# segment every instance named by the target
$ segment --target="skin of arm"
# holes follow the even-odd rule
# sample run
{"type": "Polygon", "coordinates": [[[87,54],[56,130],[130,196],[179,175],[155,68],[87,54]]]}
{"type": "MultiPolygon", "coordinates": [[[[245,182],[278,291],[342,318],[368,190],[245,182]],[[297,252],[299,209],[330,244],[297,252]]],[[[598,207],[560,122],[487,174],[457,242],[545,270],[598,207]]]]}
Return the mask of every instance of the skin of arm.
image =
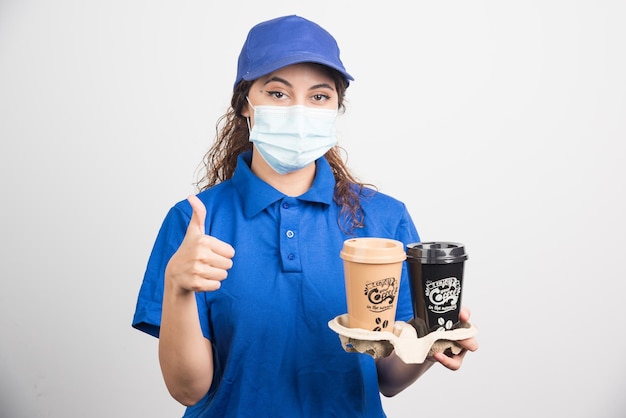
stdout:
{"type": "Polygon", "coordinates": [[[159,339],[159,360],[165,383],[172,397],[185,406],[191,406],[198,402],[208,391],[212,382],[213,364],[211,342],[204,337],[201,331],[194,292],[181,292],[169,283],[164,292],[164,296],[161,327],[159,339]]]}
{"type": "Polygon", "coordinates": [[[227,277],[227,270],[231,268],[234,250],[230,245],[204,233],[205,229],[206,208],[195,195],[188,198],[193,210],[192,216],[185,236],[180,246],[168,263],[165,273],[165,281],[159,342],[159,360],[165,383],[172,397],[182,404],[188,406],[194,405],[207,393],[212,383],[213,371],[212,344],[203,335],[199,321],[195,292],[215,291],[221,287],[221,281],[227,277]]]}
{"type": "Polygon", "coordinates": [[[379,390],[384,396],[389,397],[394,396],[412,384],[428,370],[435,363],[430,359],[426,359],[422,364],[405,364],[394,352],[390,355],[376,360],[376,364],[378,375],[379,390]]]}
{"type": "MultiPolygon", "coordinates": [[[[437,362],[451,370],[459,370],[462,364],[463,360],[468,350],[473,352],[478,349],[478,343],[475,337],[463,340],[457,341],[464,349],[458,354],[449,356],[443,353],[436,353],[421,364],[406,364],[394,353],[387,357],[380,358],[376,360],[376,364],[378,375],[379,389],[382,394],[387,397],[391,397],[396,395],[412,384],[437,362]]],[[[470,314],[469,309],[462,307],[459,317],[461,322],[469,322],[470,314]]]]}

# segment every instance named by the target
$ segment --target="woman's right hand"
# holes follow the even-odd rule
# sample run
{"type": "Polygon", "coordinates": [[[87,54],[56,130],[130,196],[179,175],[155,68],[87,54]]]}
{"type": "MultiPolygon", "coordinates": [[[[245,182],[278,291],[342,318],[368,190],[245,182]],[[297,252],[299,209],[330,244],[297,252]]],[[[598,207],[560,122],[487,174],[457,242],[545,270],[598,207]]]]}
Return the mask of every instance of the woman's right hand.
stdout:
{"type": "Polygon", "coordinates": [[[183,241],[166,266],[165,275],[166,284],[172,286],[183,293],[191,291],[197,292],[214,291],[220,288],[222,282],[227,276],[227,272],[232,266],[232,258],[235,252],[232,246],[214,237],[205,234],[206,207],[196,195],[190,195],[188,200],[192,207],[192,216],[183,241]]]}
{"type": "Polygon", "coordinates": [[[189,196],[188,200],[192,208],[192,215],[183,241],[166,266],[159,343],[159,358],[164,379],[167,387],[174,399],[187,406],[197,403],[208,391],[212,383],[213,369],[212,345],[202,332],[195,292],[213,291],[219,289],[222,281],[227,277],[227,272],[232,266],[233,248],[228,244],[205,234],[206,208],[197,196],[189,196]]]}

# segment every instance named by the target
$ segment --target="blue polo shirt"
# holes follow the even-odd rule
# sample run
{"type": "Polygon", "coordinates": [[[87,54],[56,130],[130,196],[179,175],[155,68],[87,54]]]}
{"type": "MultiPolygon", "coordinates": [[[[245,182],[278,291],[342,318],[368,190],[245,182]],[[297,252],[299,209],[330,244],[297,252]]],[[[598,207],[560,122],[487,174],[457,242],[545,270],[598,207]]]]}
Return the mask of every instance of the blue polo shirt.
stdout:
{"type": "MultiPolygon", "coordinates": [[[[196,294],[203,335],[213,342],[214,368],[213,384],[203,399],[186,410],[185,417],[287,417],[385,417],[380,400],[375,362],[369,355],[345,352],[336,333],[329,329],[327,321],[347,312],[342,261],[339,255],[344,240],[355,236],[392,238],[406,243],[419,242],[419,236],[404,204],[382,193],[371,191],[361,199],[367,225],[348,236],[340,228],[338,222],[340,209],[333,200],[335,180],[328,162],[323,158],[317,160],[315,180],[310,190],[298,197],[286,196],[258,178],[250,171],[251,153],[240,155],[234,177],[198,194],[207,208],[206,233],[232,245],[236,249],[232,267],[219,290],[196,294]]],[[[132,326],[158,338],[165,266],[182,241],[191,216],[191,206],[185,199],[170,209],[157,236],[140,290],[132,326]]],[[[405,321],[413,317],[405,262],[400,286],[397,319],[405,321]]]]}

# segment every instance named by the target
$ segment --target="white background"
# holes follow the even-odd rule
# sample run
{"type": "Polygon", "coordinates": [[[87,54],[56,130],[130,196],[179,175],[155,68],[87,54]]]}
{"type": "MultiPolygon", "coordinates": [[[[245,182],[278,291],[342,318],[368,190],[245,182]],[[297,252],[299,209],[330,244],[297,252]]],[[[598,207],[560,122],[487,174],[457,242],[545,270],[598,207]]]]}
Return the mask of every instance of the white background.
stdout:
{"type": "Polygon", "coordinates": [[[406,202],[424,240],[451,240],[465,243],[470,257],[466,266],[464,304],[471,308],[481,346],[457,373],[436,367],[406,391],[383,402],[389,417],[439,416],[502,417],[623,417],[626,413],[626,363],[624,352],[626,166],[626,4],[619,1],[393,1],[371,3],[354,1],[241,1],[231,2],[142,0],[0,0],[0,255],[0,416],[4,418],[73,417],[177,417],[184,412],[164,388],[157,360],[157,340],[130,328],[135,302],[149,252],[168,207],[192,192],[199,162],[213,139],[215,123],[229,102],[238,53],[251,25],[279,15],[296,13],[320,23],[338,39],[346,67],[356,78],[348,90],[348,111],[340,120],[340,140],[357,177],[406,202]]]}

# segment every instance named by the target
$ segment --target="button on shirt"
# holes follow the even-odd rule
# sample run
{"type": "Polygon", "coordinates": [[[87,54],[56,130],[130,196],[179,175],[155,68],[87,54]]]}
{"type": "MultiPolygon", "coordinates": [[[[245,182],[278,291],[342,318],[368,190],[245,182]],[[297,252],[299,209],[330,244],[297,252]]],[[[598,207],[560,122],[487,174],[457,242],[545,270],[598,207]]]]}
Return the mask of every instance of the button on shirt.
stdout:
{"type": "MultiPolygon", "coordinates": [[[[234,177],[198,194],[207,208],[206,233],[232,245],[235,250],[232,267],[219,290],[196,294],[203,335],[212,342],[215,368],[212,386],[204,398],[185,412],[186,417],[384,417],[378,387],[374,360],[368,355],[345,352],[336,333],[329,329],[327,321],[347,312],[342,261],[339,256],[344,240],[357,236],[372,236],[396,239],[405,243],[419,242],[419,236],[403,203],[382,193],[371,191],[360,200],[365,214],[365,228],[355,228],[352,235],[346,235],[338,225],[340,207],[333,201],[335,180],[328,162],[323,158],[316,161],[316,177],[310,190],[298,197],[286,196],[258,178],[250,170],[251,152],[240,155],[234,177]]],[[[136,328],[157,337],[159,330],[165,266],[182,241],[191,216],[191,207],[185,199],[170,209],[161,227],[151,254],[140,290],[132,325],[136,328]]],[[[405,263],[398,301],[397,319],[405,321],[413,317],[405,263]]]]}

